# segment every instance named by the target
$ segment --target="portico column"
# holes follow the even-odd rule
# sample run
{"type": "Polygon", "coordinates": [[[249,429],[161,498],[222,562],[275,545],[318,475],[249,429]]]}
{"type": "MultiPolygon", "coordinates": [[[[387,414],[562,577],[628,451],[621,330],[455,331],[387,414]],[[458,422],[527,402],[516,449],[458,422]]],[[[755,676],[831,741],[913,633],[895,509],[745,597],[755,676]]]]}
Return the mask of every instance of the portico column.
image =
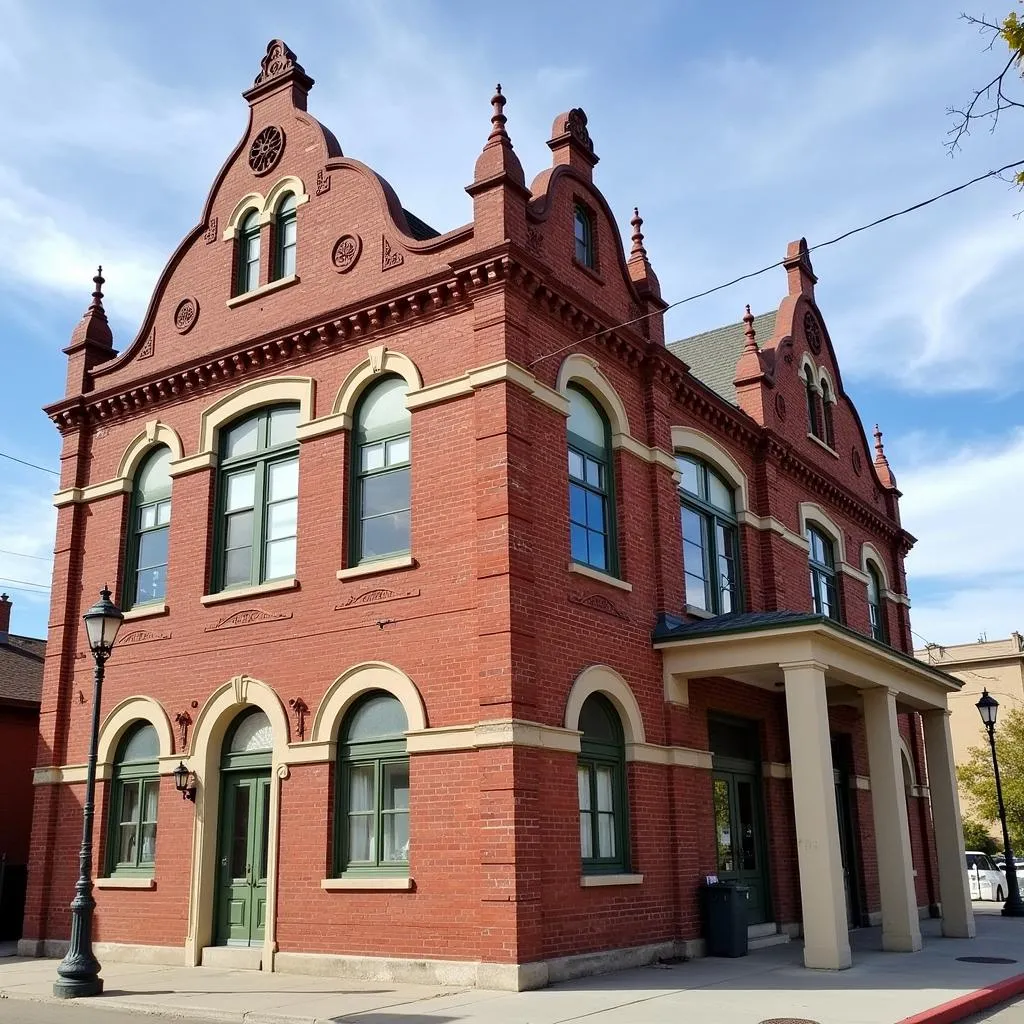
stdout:
{"type": "Polygon", "coordinates": [[[920,950],[922,945],[913,870],[896,705],[897,691],[879,685],[862,691],[871,785],[871,794],[882,913],[882,945],[884,950],[912,952],[920,950]]]}
{"type": "Polygon", "coordinates": [[[784,674],[803,921],[805,967],[837,970],[851,967],[843,872],[840,849],[825,683],[825,666],[814,661],[780,665],[784,674]]]}
{"type": "Polygon", "coordinates": [[[963,835],[949,724],[949,712],[943,708],[922,712],[932,818],[938,864],[940,898],[942,910],[942,932],[944,936],[974,938],[976,931],[963,855],[963,835]]]}

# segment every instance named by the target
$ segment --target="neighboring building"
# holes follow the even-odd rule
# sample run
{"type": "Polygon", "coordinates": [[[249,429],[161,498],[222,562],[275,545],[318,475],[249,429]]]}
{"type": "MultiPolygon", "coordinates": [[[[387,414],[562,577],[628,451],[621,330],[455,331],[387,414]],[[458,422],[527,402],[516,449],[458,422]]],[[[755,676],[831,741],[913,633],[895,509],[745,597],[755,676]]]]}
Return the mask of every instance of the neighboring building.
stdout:
{"type": "Polygon", "coordinates": [[[805,242],[792,243],[785,261],[788,291],[774,315],[666,348],[660,290],[634,214],[630,253],[592,174],[598,158],[581,109],[557,116],[549,143],[554,163],[528,186],[509,139],[500,89],[471,185],[473,222],[441,234],[404,209],[392,188],[305,111],[311,81],[282,42],[272,42],[251,90],[249,126],[214,182],[200,221],[169,259],[136,338],[116,355],[98,280],[93,302],[71,338],[66,396],[47,410],[64,438],[44,715],[24,953],[59,952],[67,942],[90,714],[91,670],[80,617],[108,578],[128,616],[109,664],[100,717],[96,935],[101,956],[427,979],[512,988],[700,948],[699,886],[709,874],[750,884],[756,936],[780,942],[803,929],[808,966],[849,966],[848,925],[881,920],[886,949],[919,948],[919,915],[942,904],[947,934],[972,934],[945,709],[957,682],[912,658],[897,489],[878,439],[874,457],[836,366],[805,242]],[[196,775],[196,803],[178,797],[171,774],[181,760],[196,775]]]}
{"type": "Polygon", "coordinates": [[[0,793],[0,941],[10,941],[21,936],[31,829],[33,796],[32,773],[36,764],[45,641],[11,634],[10,625],[12,606],[7,594],[0,594],[0,748],[3,752],[4,777],[0,793]]]}

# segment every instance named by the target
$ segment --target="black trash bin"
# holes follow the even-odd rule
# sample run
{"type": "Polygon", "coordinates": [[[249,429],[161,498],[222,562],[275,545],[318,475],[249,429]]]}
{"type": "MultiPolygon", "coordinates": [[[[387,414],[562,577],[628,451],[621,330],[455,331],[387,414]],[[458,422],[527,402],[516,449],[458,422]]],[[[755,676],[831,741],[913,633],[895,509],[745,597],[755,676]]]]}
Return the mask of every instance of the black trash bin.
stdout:
{"type": "Polygon", "coordinates": [[[748,954],[748,919],[749,887],[733,882],[720,882],[702,885],[701,897],[707,952],[708,956],[740,957],[748,954]]]}

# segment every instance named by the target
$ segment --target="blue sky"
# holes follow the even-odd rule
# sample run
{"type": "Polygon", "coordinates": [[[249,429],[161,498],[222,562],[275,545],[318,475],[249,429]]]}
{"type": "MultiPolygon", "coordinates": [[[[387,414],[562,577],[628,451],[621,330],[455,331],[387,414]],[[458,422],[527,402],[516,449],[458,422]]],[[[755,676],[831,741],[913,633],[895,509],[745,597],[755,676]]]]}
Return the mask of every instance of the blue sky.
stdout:
{"type": "MultiPolygon", "coordinates": [[[[805,235],[812,244],[1024,156],[1024,117],[1009,117],[995,136],[978,130],[953,160],[946,154],[947,106],[961,104],[991,73],[997,58],[958,16],[963,0],[840,5],[800,0],[714,5],[688,0],[490,5],[453,0],[176,3],[0,0],[0,62],[8,79],[0,101],[5,143],[0,159],[0,451],[46,466],[57,466],[60,439],[39,407],[63,395],[66,341],[87,303],[95,264],[105,265],[108,312],[120,347],[131,341],[163,262],[198,218],[210,181],[246,126],[246,106],[238,93],[251,83],[269,38],[284,37],[316,81],[309,108],[336,133],[346,154],[366,161],[391,181],[406,206],[442,231],[468,221],[472,204],[463,190],[488,130],[491,92],[499,79],[508,98],[508,128],[529,179],[550,162],[546,142],[555,113],[582,105],[601,161],[595,174],[628,237],[632,206],[640,205],[649,254],[670,301],[780,259],[789,240],[805,235]]],[[[907,562],[918,637],[949,644],[1024,628],[1024,532],[1016,527],[1024,492],[1024,353],[1020,280],[1024,258],[1024,197],[993,181],[814,255],[819,299],[850,391],[866,425],[880,422],[903,497],[903,524],[920,539],[907,562]]],[[[55,478],[0,460],[0,550],[0,586],[13,594],[15,632],[46,635],[46,595],[11,581],[49,582],[55,478]]],[[[776,305],[786,284],[781,270],[675,310],[667,326],[675,338],[737,320],[746,301],[757,313],[776,305]]]]}

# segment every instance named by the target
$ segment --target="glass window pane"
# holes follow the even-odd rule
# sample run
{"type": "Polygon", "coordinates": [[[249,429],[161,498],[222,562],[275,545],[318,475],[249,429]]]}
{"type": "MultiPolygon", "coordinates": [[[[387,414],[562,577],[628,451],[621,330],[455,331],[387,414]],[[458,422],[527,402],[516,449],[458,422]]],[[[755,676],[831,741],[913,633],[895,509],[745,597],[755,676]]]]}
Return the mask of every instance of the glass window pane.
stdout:
{"type": "Polygon", "coordinates": [[[134,489],[140,503],[162,496],[170,492],[171,486],[171,480],[169,474],[169,468],[171,460],[171,452],[166,446],[162,446],[148,456],[142,465],[134,483],[134,489]]]}
{"type": "Polygon", "coordinates": [[[281,277],[287,277],[295,274],[296,264],[296,250],[294,244],[283,249],[281,261],[281,277]]]}
{"type": "Polygon", "coordinates": [[[410,461],[410,438],[406,436],[387,442],[387,462],[388,466],[406,463],[410,461]]]}
{"type": "Polygon", "coordinates": [[[408,433],[411,420],[410,414],[405,405],[405,397],[409,387],[402,378],[389,378],[374,386],[365,396],[360,405],[357,420],[356,440],[361,442],[371,439],[408,433]]]}
{"type": "Polygon", "coordinates": [[[169,531],[166,527],[141,534],[139,538],[139,549],[138,562],[139,568],[143,569],[166,565],[168,558],[168,549],[169,531]]]}
{"type": "Polygon", "coordinates": [[[274,407],[270,412],[269,435],[269,446],[273,447],[279,445],[295,442],[299,415],[299,408],[295,406],[274,407]]]}
{"type": "Polygon", "coordinates": [[[278,540],[289,537],[294,537],[297,532],[297,502],[294,498],[268,506],[267,513],[267,540],[278,540]]]}
{"type": "Polygon", "coordinates": [[[362,501],[360,514],[364,517],[408,509],[410,504],[410,474],[407,468],[379,474],[363,480],[361,488],[362,501]]]}
{"type": "Polygon", "coordinates": [[[715,779],[713,783],[713,798],[717,852],[717,870],[723,872],[732,872],[733,866],[731,816],[729,789],[729,783],[724,779],[715,779]]]}
{"type": "MultiPolygon", "coordinates": [[[[349,742],[363,742],[373,740],[401,738],[408,728],[408,722],[404,708],[399,700],[390,694],[379,692],[373,696],[361,701],[356,708],[345,717],[342,736],[349,742]]],[[[407,779],[409,769],[406,763],[405,770],[407,779]]]]}
{"type": "Polygon", "coordinates": [[[232,735],[229,749],[231,753],[247,753],[267,751],[273,748],[273,729],[268,717],[263,711],[252,711],[239,719],[232,735]]]}
{"type": "Polygon", "coordinates": [[[600,495],[593,492],[586,492],[587,509],[586,522],[590,529],[603,532],[605,523],[605,499],[600,495]]]}
{"type": "Polygon", "coordinates": [[[590,768],[581,764],[577,770],[579,808],[586,811],[591,809],[590,768]]]}
{"type": "Polygon", "coordinates": [[[143,530],[150,529],[157,525],[157,505],[150,505],[139,508],[139,528],[143,530]]]}
{"type": "Polygon", "coordinates": [[[293,459],[283,462],[275,462],[268,466],[269,487],[268,492],[268,501],[273,502],[296,497],[298,492],[298,459],[293,459]]]}
{"type": "Polygon", "coordinates": [[[251,547],[243,547],[226,552],[225,561],[224,584],[230,586],[251,582],[251,570],[252,552],[251,547]]]}
{"type": "Polygon", "coordinates": [[[234,813],[231,825],[231,853],[230,870],[232,878],[244,878],[248,875],[249,831],[249,813],[251,790],[250,785],[237,785],[233,787],[234,803],[234,813]]]}
{"type": "Polygon", "coordinates": [[[706,548],[706,520],[704,516],[685,506],[681,510],[681,516],[684,540],[702,551],[706,548]]]}
{"type": "Polygon", "coordinates": [[[350,766],[349,773],[349,787],[348,808],[351,813],[371,811],[375,810],[375,796],[374,792],[375,774],[375,768],[373,764],[359,764],[350,766]]]}
{"type": "Polygon", "coordinates": [[[362,472],[377,470],[383,468],[385,464],[385,447],[383,443],[364,445],[360,448],[361,455],[360,462],[362,472]]]}
{"type": "Polygon", "coordinates": [[[159,740],[155,729],[152,725],[144,724],[133,728],[124,742],[124,746],[119,755],[117,763],[155,761],[159,754],[159,740]]]}
{"type": "Polygon", "coordinates": [[[406,810],[382,815],[382,837],[383,843],[382,860],[387,863],[407,863],[409,847],[409,815],[406,810]]]}
{"type": "Polygon", "coordinates": [[[686,572],[685,577],[686,603],[691,606],[710,611],[706,580],[686,572]]]}
{"type": "Polygon", "coordinates": [[[144,783],[144,790],[142,814],[142,821],[150,823],[157,821],[157,812],[159,792],[159,782],[156,780],[149,780],[144,783]]]}
{"type": "Polygon", "coordinates": [[[607,859],[614,858],[616,854],[614,814],[609,813],[599,813],[597,817],[598,833],[598,857],[607,859]]]}
{"type": "Polygon", "coordinates": [[[170,501],[163,501],[157,505],[157,513],[156,518],[159,525],[165,525],[169,524],[170,520],[171,505],[170,501]]]}
{"type": "Polygon", "coordinates": [[[592,816],[590,812],[581,811],[580,816],[580,833],[581,855],[582,859],[592,859],[594,855],[593,848],[592,823],[592,816]]]}
{"type": "Polygon", "coordinates": [[[139,604],[162,600],[166,595],[166,565],[137,570],[134,603],[139,604]]]}
{"type": "Polygon", "coordinates": [[[350,814],[348,818],[348,859],[350,863],[369,862],[375,861],[375,849],[374,814],[350,814]]]}
{"type": "Polygon", "coordinates": [[[137,848],[136,844],[137,836],[137,825],[123,823],[120,827],[119,834],[118,863],[135,863],[137,848]]]}
{"type": "Polygon", "coordinates": [[[752,785],[748,782],[737,780],[736,784],[737,806],[737,825],[739,833],[739,858],[741,870],[757,870],[757,860],[756,839],[754,829],[754,801],[752,785]]]}
{"type": "Polygon", "coordinates": [[[680,486],[683,490],[700,497],[699,476],[699,469],[697,464],[690,458],[683,456],[678,456],[676,461],[682,477],[680,486]]]}
{"type": "Polygon", "coordinates": [[[227,517],[226,544],[227,549],[233,549],[252,546],[254,515],[252,511],[232,513],[227,517]]]}
{"type": "Polygon", "coordinates": [[[230,512],[253,507],[255,495],[255,471],[249,470],[244,472],[231,474],[227,477],[226,500],[226,511],[230,512]]]}
{"type": "Polygon", "coordinates": [[[410,515],[408,510],[365,520],[362,524],[361,551],[361,558],[368,559],[410,550],[410,515]]]}
{"type": "Polygon", "coordinates": [[[610,701],[601,694],[593,694],[585,700],[579,716],[579,728],[584,734],[584,739],[616,744],[622,743],[622,733],[621,722],[616,711],[610,701]]]}
{"type": "Polygon", "coordinates": [[[596,773],[596,790],[597,810],[608,812],[613,811],[613,802],[614,780],[615,773],[613,768],[606,766],[598,766],[596,773]]]}
{"type": "Polygon", "coordinates": [[[588,543],[588,536],[585,526],[573,524],[571,527],[571,558],[578,563],[586,564],[589,558],[588,543]]]}
{"type": "Polygon", "coordinates": [[[591,486],[599,489],[603,487],[602,474],[602,465],[598,462],[589,458],[585,458],[584,462],[585,470],[585,480],[591,486]]]}
{"type": "Polygon", "coordinates": [[[157,826],[155,822],[143,824],[141,827],[141,842],[139,858],[140,863],[153,864],[155,860],[155,854],[157,826]]]}
{"type": "Polygon", "coordinates": [[[266,548],[265,579],[276,579],[293,576],[295,572],[296,552],[296,539],[292,537],[286,539],[278,540],[267,543],[266,548]]]}
{"type": "Polygon", "coordinates": [[[570,476],[582,480],[584,477],[584,460],[582,455],[570,448],[568,451],[568,471],[570,476]]]}
{"type": "Polygon", "coordinates": [[[708,499],[712,505],[727,512],[732,513],[734,508],[734,499],[733,492],[717,474],[709,470],[708,475],[709,492],[708,499]]]}
{"type": "Polygon", "coordinates": [[[588,531],[588,564],[600,570],[605,570],[607,567],[607,552],[606,539],[604,535],[592,531],[588,531]]]}
{"type": "Polygon", "coordinates": [[[257,450],[257,435],[258,421],[255,416],[232,427],[226,431],[224,443],[224,453],[226,459],[253,453],[257,450]]]}
{"type": "Polygon", "coordinates": [[[386,763],[382,766],[383,774],[383,810],[409,810],[409,765],[407,761],[386,763]]]}
{"type": "Polygon", "coordinates": [[[570,522],[586,525],[587,519],[586,511],[587,505],[587,491],[579,485],[571,483],[569,488],[570,522]]]}
{"type": "Polygon", "coordinates": [[[577,388],[569,387],[568,394],[570,409],[567,431],[604,450],[606,442],[605,420],[594,402],[577,388]]]}

